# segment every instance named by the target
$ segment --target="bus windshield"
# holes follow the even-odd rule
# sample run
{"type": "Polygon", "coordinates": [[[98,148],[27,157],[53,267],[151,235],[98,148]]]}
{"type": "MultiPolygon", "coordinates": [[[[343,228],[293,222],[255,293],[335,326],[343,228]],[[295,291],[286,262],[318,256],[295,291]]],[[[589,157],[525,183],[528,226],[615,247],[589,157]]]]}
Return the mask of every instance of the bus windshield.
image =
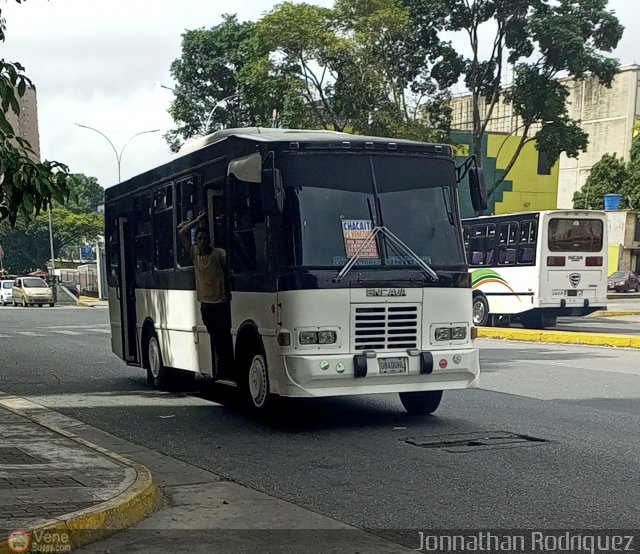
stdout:
{"type": "Polygon", "coordinates": [[[379,241],[367,246],[363,244],[375,224],[382,224],[412,250],[428,265],[441,268],[464,266],[464,259],[461,238],[454,209],[454,171],[452,161],[415,156],[393,156],[333,155],[316,154],[304,156],[290,156],[282,166],[288,214],[294,220],[293,232],[297,245],[297,263],[304,266],[325,267],[341,267],[359,252],[360,256],[356,266],[419,267],[415,260],[381,236],[379,241]]]}
{"type": "Polygon", "coordinates": [[[578,218],[552,218],[549,223],[549,229],[548,242],[549,250],[553,252],[598,252],[602,250],[603,242],[603,224],[602,220],[578,218]]]}

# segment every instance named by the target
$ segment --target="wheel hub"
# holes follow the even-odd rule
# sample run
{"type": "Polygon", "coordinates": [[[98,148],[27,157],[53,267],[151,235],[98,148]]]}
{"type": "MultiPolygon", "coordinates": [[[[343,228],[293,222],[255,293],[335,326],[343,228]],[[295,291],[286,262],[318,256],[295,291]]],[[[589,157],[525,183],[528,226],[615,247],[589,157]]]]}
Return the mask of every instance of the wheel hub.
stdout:
{"type": "Polygon", "coordinates": [[[160,371],[160,359],[158,343],[156,338],[152,337],[149,342],[149,350],[148,354],[149,360],[149,367],[152,374],[154,378],[158,378],[160,371]]]}
{"type": "Polygon", "coordinates": [[[267,391],[266,392],[267,384],[266,367],[263,360],[260,356],[255,356],[249,370],[249,388],[252,400],[257,407],[259,407],[263,404],[266,397],[267,391]]]}

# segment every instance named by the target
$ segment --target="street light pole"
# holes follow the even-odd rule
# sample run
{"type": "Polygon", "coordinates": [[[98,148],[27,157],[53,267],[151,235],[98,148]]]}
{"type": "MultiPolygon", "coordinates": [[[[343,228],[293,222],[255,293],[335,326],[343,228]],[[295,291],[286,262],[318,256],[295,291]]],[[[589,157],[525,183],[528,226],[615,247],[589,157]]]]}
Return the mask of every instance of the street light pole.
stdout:
{"type": "Polygon", "coordinates": [[[109,143],[113,150],[116,156],[118,169],[118,182],[121,182],[121,162],[123,153],[126,147],[129,143],[134,138],[140,135],[148,133],[154,133],[160,131],[160,129],[156,129],[144,131],[137,133],[130,137],[124,145],[119,153],[111,140],[102,132],[92,127],[83,124],[75,123],[77,126],[91,130],[96,132],[103,136],[109,143]]]}
{"type": "Polygon", "coordinates": [[[50,280],[52,284],[53,299],[54,303],[57,301],[57,291],[55,275],[55,260],[53,239],[52,222],[52,215],[51,217],[52,205],[49,201],[48,206],[49,232],[50,244],[51,263],[50,280]]]}
{"type": "Polygon", "coordinates": [[[239,97],[239,95],[237,94],[233,94],[228,96],[217,102],[213,108],[210,112],[205,123],[204,129],[205,133],[207,133],[211,119],[216,109],[228,100],[239,97]]]}

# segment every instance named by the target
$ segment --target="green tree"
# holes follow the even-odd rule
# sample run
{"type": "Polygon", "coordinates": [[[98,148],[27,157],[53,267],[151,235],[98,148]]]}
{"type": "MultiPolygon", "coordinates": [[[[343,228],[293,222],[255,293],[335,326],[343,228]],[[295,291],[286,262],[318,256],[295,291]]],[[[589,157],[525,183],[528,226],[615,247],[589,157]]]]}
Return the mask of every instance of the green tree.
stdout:
{"type": "Polygon", "coordinates": [[[575,192],[573,198],[574,209],[604,209],[604,194],[623,194],[623,206],[628,205],[626,196],[624,192],[630,177],[629,171],[623,159],[617,157],[616,155],[605,154],[592,168],[584,186],[580,190],[575,192]]]}
{"type": "Polygon", "coordinates": [[[587,148],[588,136],[568,114],[566,103],[568,92],[558,78],[564,76],[580,78],[591,74],[608,87],[617,70],[619,62],[604,55],[615,48],[623,33],[623,27],[613,13],[607,9],[607,0],[447,0],[398,0],[410,9],[417,34],[432,42],[435,34],[452,33],[459,39],[468,41],[469,55],[446,56],[436,60],[431,75],[440,81],[440,74],[447,75],[447,82],[458,71],[472,97],[472,128],[475,153],[480,153],[483,138],[501,98],[513,105],[514,112],[521,118],[520,142],[502,177],[489,192],[493,193],[512,167],[526,143],[536,139],[538,148],[555,161],[563,151],[571,158],[587,148]],[[505,89],[504,77],[507,66],[513,66],[515,75],[513,83],[505,89]]]}
{"type": "MultiPolygon", "coordinates": [[[[258,104],[252,101],[252,90],[242,91],[238,79],[245,65],[252,62],[256,83],[269,71],[268,60],[253,48],[249,40],[254,30],[255,23],[239,23],[235,15],[224,15],[222,23],[210,29],[187,30],[182,36],[182,56],[171,64],[171,74],[176,82],[175,97],[168,112],[179,126],[169,132],[165,136],[172,150],[177,151],[184,140],[206,134],[219,127],[236,127],[255,124],[259,121],[264,122],[266,114],[260,111],[258,104]],[[259,63],[265,66],[259,70],[259,63]],[[228,102],[220,102],[226,98],[228,102]]],[[[265,93],[265,87],[257,86],[255,93],[265,93]]]]}
{"type": "MultiPolygon", "coordinates": [[[[5,253],[4,266],[9,273],[19,274],[44,269],[51,256],[49,234],[49,221],[48,214],[42,214],[29,221],[20,214],[14,226],[10,225],[8,221],[0,222],[0,243],[5,253]]],[[[104,232],[104,216],[99,213],[76,213],[63,207],[53,207],[51,215],[54,243],[54,254],[57,258],[66,248],[93,242],[104,232]]]]}
{"type": "Polygon", "coordinates": [[[630,161],[627,166],[628,178],[621,190],[626,206],[640,212],[640,134],[636,134],[633,141],[630,156],[630,161]]]}
{"type": "Polygon", "coordinates": [[[83,174],[70,174],[68,184],[71,194],[67,207],[71,211],[77,213],[95,212],[100,205],[104,203],[104,190],[99,184],[97,178],[87,176],[83,174]]]}
{"type": "MultiPolygon", "coordinates": [[[[279,126],[294,128],[317,128],[429,140],[443,139],[447,133],[433,130],[446,128],[449,112],[443,101],[449,93],[442,94],[425,64],[437,56],[430,49],[435,45],[442,56],[451,59],[450,67],[456,66],[450,45],[437,41],[432,42],[416,38],[409,10],[394,0],[336,0],[335,8],[331,9],[300,3],[286,2],[277,6],[257,22],[240,24],[235,17],[227,15],[222,23],[210,30],[188,31],[183,36],[182,57],[173,63],[172,72],[178,84],[171,114],[180,126],[166,137],[175,150],[183,140],[204,132],[203,124],[212,105],[206,105],[206,99],[238,93],[245,118],[234,119],[231,111],[222,108],[216,109],[212,118],[216,126],[271,125],[274,110],[279,126]]],[[[455,72],[440,72],[439,80],[452,85],[457,77],[455,72]]]]}
{"type": "MultiPolygon", "coordinates": [[[[0,221],[7,219],[13,226],[20,212],[25,219],[30,219],[48,206],[52,199],[62,204],[66,202],[69,192],[67,178],[69,169],[59,162],[51,161],[39,162],[30,144],[24,138],[17,136],[7,117],[8,112],[20,115],[20,99],[33,84],[24,73],[24,67],[18,63],[11,63],[0,59],[0,95],[1,99],[0,122],[0,221]]],[[[0,42],[5,40],[6,25],[0,9],[0,42]]],[[[18,4],[24,0],[16,0],[18,4]]]]}

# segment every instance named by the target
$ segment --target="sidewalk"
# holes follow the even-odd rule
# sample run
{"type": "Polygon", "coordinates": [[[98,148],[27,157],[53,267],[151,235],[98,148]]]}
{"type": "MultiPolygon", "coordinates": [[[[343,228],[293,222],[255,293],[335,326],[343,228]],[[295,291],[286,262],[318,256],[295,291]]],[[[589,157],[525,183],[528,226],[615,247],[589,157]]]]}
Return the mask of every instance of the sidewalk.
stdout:
{"type": "MultiPolygon", "coordinates": [[[[0,436],[4,438],[0,453],[11,448],[15,452],[11,465],[0,457],[0,542],[6,537],[8,530],[22,529],[33,530],[48,523],[51,533],[31,533],[31,541],[41,546],[40,552],[67,552],[80,546],[79,553],[164,553],[187,552],[199,554],[244,553],[296,554],[310,552],[349,554],[368,552],[395,554],[411,553],[419,542],[419,530],[372,533],[228,480],[214,473],[127,441],[29,401],[0,392],[0,436]],[[146,502],[134,503],[136,474],[146,478],[146,502]],[[154,512],[161,497],[164,504],[154,512]],[[151,480],[146,467],[154,474],[151,480]],[[412,546],[402,546],[397,540],[412,546]]],[[[10,553],[6,543],[0,543],[0,554],[10,553]]]]}
{"type": "Polygon", "coordinates": [[[0,393],[0,540],[0,553],[25,550],[15,549],[24,540],[30,541],[33,551],[67,552],[74,548],[106,537],[121,529],[131,526],[154,511],[162,497],[147,469],[50,425],[37,422],[34,415],[22,413],[19,399],[0,393]],[[9,535],[16,530],[28,531],[30,535],[24,533],[9,535]]]}
{"type": "Polygon", "coordinates": [[[80,296],[77,301],[77,305],[83,307],[94,307],[98,306],[100,307],[104,307],[108,306],[108,300],[101,300],[95,297],[85,296],[80,296]]]}

